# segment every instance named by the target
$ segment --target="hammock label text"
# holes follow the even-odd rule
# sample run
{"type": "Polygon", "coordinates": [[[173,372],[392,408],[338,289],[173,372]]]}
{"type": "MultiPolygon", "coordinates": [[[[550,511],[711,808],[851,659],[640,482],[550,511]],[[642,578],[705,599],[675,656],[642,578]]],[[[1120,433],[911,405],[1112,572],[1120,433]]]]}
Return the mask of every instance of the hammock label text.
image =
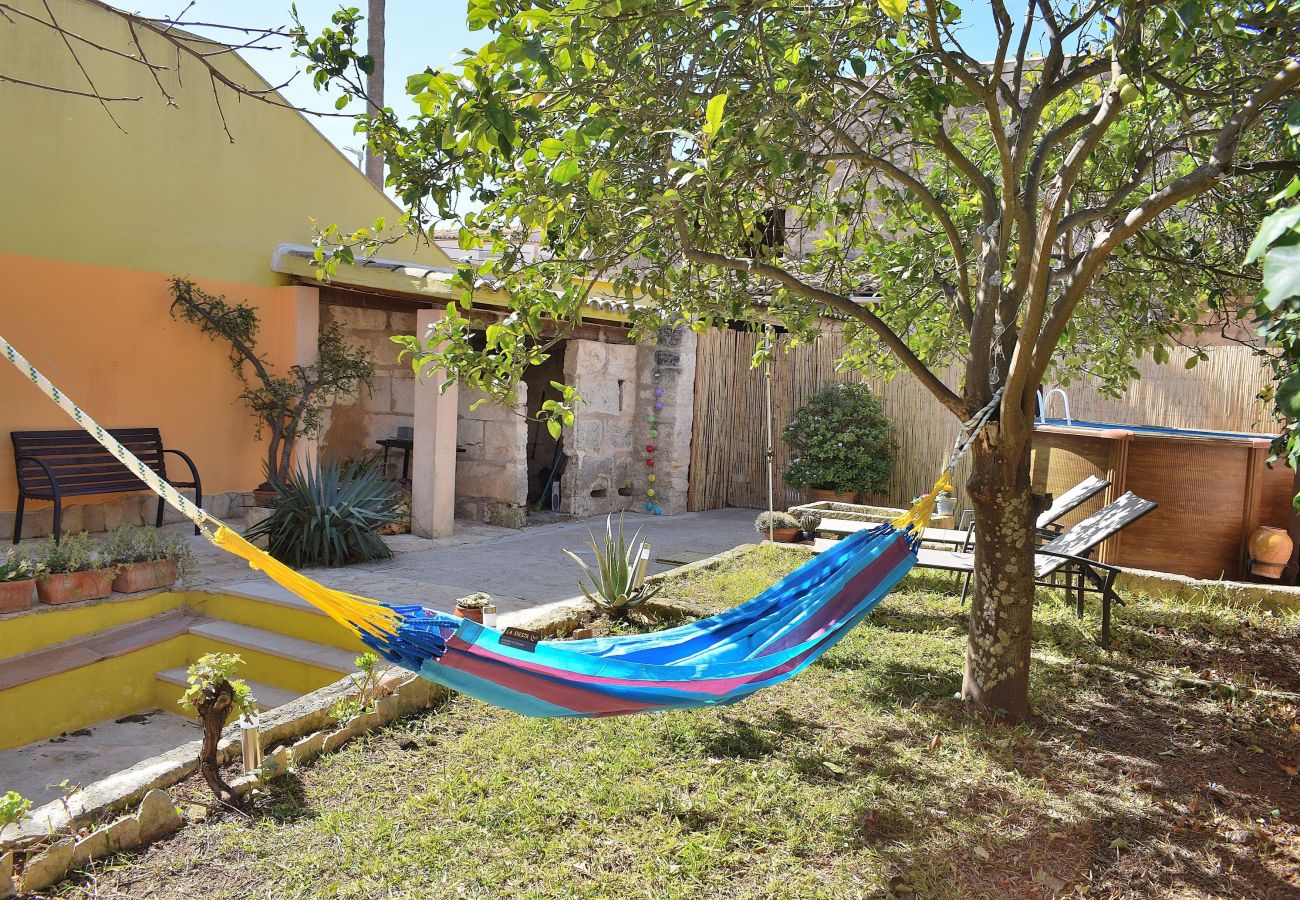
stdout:
{"type": "Polygon", "coordinates": [[[538,632],[527,629],[512,626],[506,628],[501,634],[499,640],[500,644],[535,653],[537,644],[541,640],[541,636],[538,632]]]}

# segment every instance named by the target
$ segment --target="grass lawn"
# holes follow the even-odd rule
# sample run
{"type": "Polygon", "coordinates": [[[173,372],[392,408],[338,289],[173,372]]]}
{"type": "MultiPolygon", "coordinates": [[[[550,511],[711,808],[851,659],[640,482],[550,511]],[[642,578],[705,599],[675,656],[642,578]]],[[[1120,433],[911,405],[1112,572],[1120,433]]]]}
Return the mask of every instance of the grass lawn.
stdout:
{"type": "MultiPolygon", "coordinates": [[[[1300,617],[1205,602],[1179,604],[1138,597],[1116,613],[1116,652],[1109,658],[1094,645],[1096,614],[1079,624],[1060,599],[1045,592],[1039,605],[1033,699],[1038,721],[1015,730],[975,720],[958,703],[965,620],[947,577],[915,574],[860,628],[803,675],[732,707],[603,720],[529,720],[464,698],[386,729],[283,779],[250,815],[213,814],[139,856],[122,856],[64,885],[60,897],[696,897],[1057,896],[1295,896],[1300,887],[1300,803],[1294,779],[1300,762],[1300,722],[1294,700],[1254,695],[1245,687],[1300,693],[1300,617]],[[1227,688],[1137,675],[1134,670],[1236,684],[1227,688]]],[[[746,599],[803,559],[771,547],[671,583],[664,595],[712,609],[746,599]]],[[[191,785],[188,800],[204,799],[199,785],[191,785]]]]}

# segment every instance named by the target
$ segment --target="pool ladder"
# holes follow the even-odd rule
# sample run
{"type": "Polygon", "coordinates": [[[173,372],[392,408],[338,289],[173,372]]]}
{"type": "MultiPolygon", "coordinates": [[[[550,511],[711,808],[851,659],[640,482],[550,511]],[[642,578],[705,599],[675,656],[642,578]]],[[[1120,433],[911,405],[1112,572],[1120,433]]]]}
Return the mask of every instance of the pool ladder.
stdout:
{"type": "Polygon", "coordinates": [[[1058,387],[1044,393],[1040,387],[1036,392],[1038,412],[1037,422],[1041,423],[1046,420],[1049,405],[1053,396],[1059,394],[1063,405],[1066,424],[1071,426],[1073,422],[1068,398],[1065,391],[1058,387]]]}

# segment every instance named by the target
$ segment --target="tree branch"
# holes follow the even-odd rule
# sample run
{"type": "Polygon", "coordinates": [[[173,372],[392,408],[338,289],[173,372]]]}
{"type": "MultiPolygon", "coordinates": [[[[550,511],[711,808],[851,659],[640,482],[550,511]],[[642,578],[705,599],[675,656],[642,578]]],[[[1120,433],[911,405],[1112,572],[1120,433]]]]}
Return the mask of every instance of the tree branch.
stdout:
{"type": "Polygon", "coordinates": [[[1079,259],[1062,287],[1061,293],[1034,349],[1032,375],[1039,381],[1045,373],[1069,318],[1096,276],[1102,264],[1114,250],[1162,213],[1178,203],[1209,190],[1233,169],[1235,152],[1243,135],[1272,103],[1285,96],[1300,84],[1300,57],[1292,57],[1287,64],[1250,98],[1221,128],[1213,150],[1205,163],[1150,195],[1127,213],[1116,228],[1097,234],[1091,247],[1079,259]]]}
{"type": "Polygon", "coordinates": [[[692,262],[728,270],[752,273],[776,282],[797,295],[804,297],[860,322],[870,329],[913,375],[958,419],[964,421],[970,414],[961,399],[938,378],[915,354],[902,338],[877,316],[846,297],[809,284],[785,269],[755,259],[731,256],[699,250],[693,246],[687,229],[685,213],[680,206],[674,212],[684,257],[692,262]]]}

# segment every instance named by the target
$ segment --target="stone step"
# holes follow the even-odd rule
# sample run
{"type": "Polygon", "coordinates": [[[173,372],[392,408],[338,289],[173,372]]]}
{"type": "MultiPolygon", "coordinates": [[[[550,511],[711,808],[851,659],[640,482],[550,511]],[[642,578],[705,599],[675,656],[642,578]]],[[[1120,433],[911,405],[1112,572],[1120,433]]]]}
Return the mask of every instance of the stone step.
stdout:
{"type": "Polygon", "coordinates": [[[220,620],[209,620],[195,624],[189,629],[189,633],[236,646],[346,674],[357,671],[354,663],[357,653],[347,651],[237,623],[220,620]]]}
{"type": "MultiPolygon", "coordinates": [[[[260,709],[266,711],[286,704],[302,696],[295,692],[247,679],[243,679],[248,686],[260,709]]],[[[155,678],[166,683],[177,685],[183,688],[188,688],[188,667],[177,667],[155,673],[155,678]]]]}

